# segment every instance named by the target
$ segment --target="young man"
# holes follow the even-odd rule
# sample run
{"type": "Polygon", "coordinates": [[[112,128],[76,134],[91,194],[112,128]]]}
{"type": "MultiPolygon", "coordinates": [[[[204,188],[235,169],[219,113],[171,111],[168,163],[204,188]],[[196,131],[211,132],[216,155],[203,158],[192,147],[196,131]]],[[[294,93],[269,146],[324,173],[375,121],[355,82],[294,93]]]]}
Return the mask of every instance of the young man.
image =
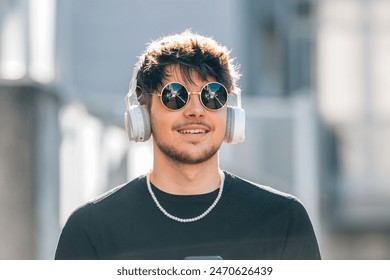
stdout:
{"type": "Polygon", "coordinates": [[[175,259],[198,258],[248,259],[320,259],[320,253],[311,222],[303,205],[293,196],[241,179],[219,168],[218,151],[223,141],[238,142],[243,140],[243,132],[239,122],[243,122],[241,109],[226,105],[235,94],[238,75],[226,48],[211,39],[187,31],[181,34],[165,37],[149,45],[136,67],[129,98],[136,96],[136,103],[128,104],[125,121],[130,140],[145,141],[153,134],[153,169],[147,174],[117,188],[77,209],[70,217],[61,234],[56,253],[55,259],[175,259]]]}

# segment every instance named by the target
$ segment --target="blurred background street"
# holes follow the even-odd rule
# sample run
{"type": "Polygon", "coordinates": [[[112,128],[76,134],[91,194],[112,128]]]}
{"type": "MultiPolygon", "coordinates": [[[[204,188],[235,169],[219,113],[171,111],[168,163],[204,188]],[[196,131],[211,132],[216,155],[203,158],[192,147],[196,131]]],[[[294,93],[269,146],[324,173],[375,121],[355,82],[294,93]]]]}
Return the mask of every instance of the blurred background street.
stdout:
{"type": "Polygon", "coordinates": [[[71,212],[85,202],[150,170],[151,166],[151,143],[129,143],[123,125],[124,101],[134,65],[147,43],[162,36],[181,32],[187,29],[213,38],[231,49],[231,54],[241,66],[242,77],[239,84],[247,117],[246,142],[235,145],[223,144],[220,154],[221,167],[242,177],[295,195],[304,203],[312,220],[324,259],[390,259],[390,0],[109,0],[0,0],[0,259],[52,259],[61,229],[71,212]]]}

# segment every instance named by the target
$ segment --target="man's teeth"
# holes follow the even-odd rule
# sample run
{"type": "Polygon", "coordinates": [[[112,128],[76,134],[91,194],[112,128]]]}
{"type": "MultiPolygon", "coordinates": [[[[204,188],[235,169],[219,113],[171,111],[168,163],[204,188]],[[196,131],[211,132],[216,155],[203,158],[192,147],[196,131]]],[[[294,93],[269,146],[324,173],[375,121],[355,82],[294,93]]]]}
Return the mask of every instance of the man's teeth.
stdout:
{"type": "Polygon", "coordinates": [[[179,132],[183,134],[193,134],[206,133],[206,131],[201,129],[196,129],[192,130],[180,130],[179,132]]]}

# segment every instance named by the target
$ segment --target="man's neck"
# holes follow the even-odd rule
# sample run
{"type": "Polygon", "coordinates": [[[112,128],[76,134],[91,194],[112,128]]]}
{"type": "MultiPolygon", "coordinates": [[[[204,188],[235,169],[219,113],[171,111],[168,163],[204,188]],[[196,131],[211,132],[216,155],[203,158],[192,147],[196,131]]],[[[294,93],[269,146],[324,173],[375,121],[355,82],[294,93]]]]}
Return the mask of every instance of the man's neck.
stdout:
{"type": "Polygon", "coordinates": [[[220,184],[220,179],[218,163],[218,153],[205,162],[198,164],[188,164],[169,161],[154,160],[153,169],[150,175],[151,182],[162,191],[173,194],[187,195],[202,194],[211,192],[218,188],[220,184]]]}

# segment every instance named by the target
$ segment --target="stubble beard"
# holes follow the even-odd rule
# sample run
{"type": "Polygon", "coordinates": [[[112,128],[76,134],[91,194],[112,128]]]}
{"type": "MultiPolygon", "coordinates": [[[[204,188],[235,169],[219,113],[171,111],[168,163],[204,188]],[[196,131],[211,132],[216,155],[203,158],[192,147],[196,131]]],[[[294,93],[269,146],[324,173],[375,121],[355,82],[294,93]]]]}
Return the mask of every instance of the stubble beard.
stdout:
{"type": "MultiPolygon", "coordinates": [[[[182,147],[178,147],[175,143],[165,143],[159,140],[165,137],[158,137],[165,132],[159,129],[154,125],[153,116],[151,116],[151,127],[153,140],[158,148],[161,152],[165,156],[172,161],[178,164],[190,164],[194,165],[197,164],[201,164],[209,160],[218,153],[222,143],[214,143],[206,146],[201,150],[193,151],[191,148],[187,149],[182,147]]],[[[196,149],[196,144],[204,145],[204,143],[190,143],[196,149]]],[[[208,126],[207,123],[203,125],[208,126]]]]}
{"type": "Polygon", "coordinates": [[[199,152],[193,153],[189,150],[179,150],[176,146],[164,144],[158,141],[158,137],[153,137],[159,150],[167,157],[173,161],[177,163],[184,164],[199,164],[203,163],[207,161],[217,154],[219,147],[214,146],[210,146],[203,150],[199,152]]]}
{"type": "MultiPolygon", "coordinates": [[[[153,137],[158,149],[168,158],[176,163],[183,164],[200,164],[205,162],[212,158],[215,154],[216,155],[222,143],[218,146],[219,145],[211,145],[207,147],[201,151],[191,151],[191,149],[179,148],[174,144],[167,144],[158,140],[160,139],[159,134],[164,132],[161,132],[152,125],[153,137]]],[[[191,143],[195,147],[197,143],[191,143]]]]}

